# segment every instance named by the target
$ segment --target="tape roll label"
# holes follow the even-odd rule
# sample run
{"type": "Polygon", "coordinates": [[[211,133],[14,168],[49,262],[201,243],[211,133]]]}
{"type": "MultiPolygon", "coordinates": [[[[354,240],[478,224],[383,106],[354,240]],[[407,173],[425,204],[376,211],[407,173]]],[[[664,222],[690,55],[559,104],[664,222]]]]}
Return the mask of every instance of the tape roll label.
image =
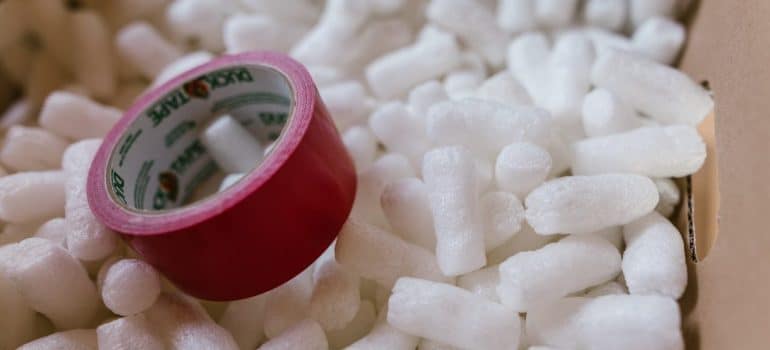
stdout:
{"type": "Polygon", "coordinates": [[[292,89],[286,77],[276,70],[263,66],[240,65],[221,69],[213,70],[179,85],[145,110],[131,125],[111,154],[106,182],[108,191],[116,202],[121,203],[127,210],[148,212],[173,209],[185,204],[198,186],[220,170],[197,137],[211,119],[219,115],[228,114],[237,120],[264,144],[276,140],[286,124],[293,108],[292,89]]]}

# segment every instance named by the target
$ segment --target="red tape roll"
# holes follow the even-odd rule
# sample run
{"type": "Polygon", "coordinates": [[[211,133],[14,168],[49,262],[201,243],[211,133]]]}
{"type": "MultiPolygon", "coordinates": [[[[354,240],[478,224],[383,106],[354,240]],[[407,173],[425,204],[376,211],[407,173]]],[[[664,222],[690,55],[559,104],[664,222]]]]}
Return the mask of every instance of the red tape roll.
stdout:
{"type": "Polygon", "coordinates": [[[265,292],[287,281],[310,265],[333,241],[350,212],[356,189],[356,177],[353,164],[308,72],[297,62],[282,54],[261,52],[224,56],[185,73],[142,96],[107,135],[91,166],[87,187],[89,204],[96,217],[121,235],[130,246],[180,288],[195,297],[212,300],[235,300],[265,292]],[[277,139],[273,148],[261,164],[228,189],[192,204],[184,204],[201,184],[217,171],[216,165],[197,138],[206,121],[225,112],[239,121],[264,143],[277,139]]]}

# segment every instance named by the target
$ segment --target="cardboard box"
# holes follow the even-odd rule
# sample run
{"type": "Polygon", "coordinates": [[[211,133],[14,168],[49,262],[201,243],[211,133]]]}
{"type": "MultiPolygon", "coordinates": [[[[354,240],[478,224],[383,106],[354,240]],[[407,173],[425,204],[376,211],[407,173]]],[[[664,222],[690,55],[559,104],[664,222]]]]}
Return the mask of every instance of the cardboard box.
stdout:
{"type": "MultiPolygon", "coordinates": [[[[685,18],[689,28],[689,39],[679,66],[697,81],[706,84],[713,92],[716,103],[715,114],[708,118],[700,128],[708,144],[708,158],[703,168],[690,178],[681,181],[685,199],[679,211],[679,226],[684,237],[689,261],[689,278],[687,291],[681,301],[684,337],[688,349],[712,350],[735,349],[770,349],[770,279],[764,277],[770,264],[770,234],[760,222],[770,216],[770,99],[770,0],[700,0],[693,3],[685,18]]],[[[14,93],[0,71],[0,111],[5,109],[14,93]]]]}
{"type": "Polygon", "coordinates": [[[770,59],[770,0],[702,0],[695,4],[688,17],[690,37],[679,66],[697,81],[705,81],[714,93],[715,113],[700,129],[710,141],[707,165],[691,180],[692,205],[684,204],[681,213],[688,254],[692,260],[689,267],[689,285],[681,302],[683,315],[683,330],[688,349],[714,350],[731,349],[770,349],[770,281],[766,276],[770,262],[770,234],[761,222],[770,216],[770,183],[770,59]]]}

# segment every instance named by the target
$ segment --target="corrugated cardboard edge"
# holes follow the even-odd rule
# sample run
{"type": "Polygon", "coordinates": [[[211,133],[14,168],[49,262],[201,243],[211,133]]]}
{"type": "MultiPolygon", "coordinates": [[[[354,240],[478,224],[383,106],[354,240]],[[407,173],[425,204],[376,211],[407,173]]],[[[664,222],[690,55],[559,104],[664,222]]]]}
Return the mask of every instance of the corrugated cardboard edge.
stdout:
{"type": "Polygon", "coordinates": [[[682,194],[682,201],[676,222],[683,235],[687,257],[691,263],[696,263],[707,256],[713,245],[718,234],[718,216],[719,200],[717,148],[715,136],[715,116],[712,112],[702,123],[699,127],[699,131],[702,136],[707,149],[707,158],[700,170],[691,176],[680,179],[679,183],[682,194]]]}
{"type": "Polygon", "coordinates": [[[770,349],[770,281],[767,277],[770,264],[770,238],[765,221],[769,217],[770,181],[770,0],[701,0],[690,27],[690,39],[680,66],[697,81],[708,81],[716,101],[714,125],[716,146],[710,155],[715,165],[714,177],[703,180],[697,175],[691,178],[693,229],[698,263],[689,265],[689,285],[682,302],[684,334],[688,349],[716,350],[729,349],[770,349]],[[701,256],[701,245],[711,241],[715,236],[716,240],[706,256],[701,256]],[[705,191],[705,197],[698,191],[705,191]]]}

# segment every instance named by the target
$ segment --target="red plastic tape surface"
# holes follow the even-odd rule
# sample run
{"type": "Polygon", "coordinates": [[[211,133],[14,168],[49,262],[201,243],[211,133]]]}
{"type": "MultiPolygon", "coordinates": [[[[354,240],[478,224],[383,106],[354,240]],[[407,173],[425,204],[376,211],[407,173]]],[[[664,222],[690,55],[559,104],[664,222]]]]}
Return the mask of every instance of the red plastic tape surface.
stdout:
{"type": "Polygon", "coordinates": [[[356,189],[355,169],[309,74],[302,65],[282,54],[258,52],[224,56],[187,72],[141,96],[105,138],[90,170],[87,189],[90,207],[98,219],[121,235],[131,247],[181,289],[193,296],[211,300],[230,300],[248,297],[267,291],[287,281],[310,265],[334,240],[351,209],[356,189]],[[273,148],[260,165],[227,190],[186,205],[199,186],[219,171],[197,136],[208,121],[221,114],[230,114],[264,143],[275,141],[273,148]]]}

